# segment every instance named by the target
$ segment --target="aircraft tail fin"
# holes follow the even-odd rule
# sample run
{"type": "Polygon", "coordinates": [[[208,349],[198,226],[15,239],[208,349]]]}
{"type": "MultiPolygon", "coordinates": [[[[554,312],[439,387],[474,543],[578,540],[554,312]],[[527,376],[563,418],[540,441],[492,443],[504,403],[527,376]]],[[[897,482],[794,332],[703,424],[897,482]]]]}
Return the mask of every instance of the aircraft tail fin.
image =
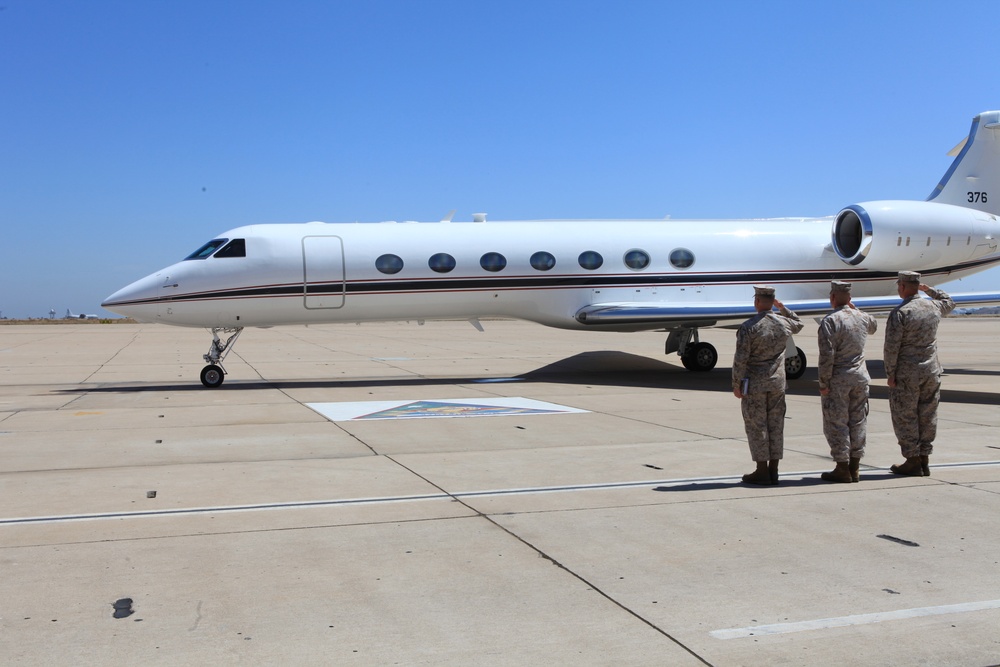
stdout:
{"type": "Polygon", "coordinates": [[[987,111],[974,117],[969,135],[948,154],[956,156],[954,161],[927,201],[948,204],[981,210],[996,215],[1000,215],[1000,111],[987,111]]]}

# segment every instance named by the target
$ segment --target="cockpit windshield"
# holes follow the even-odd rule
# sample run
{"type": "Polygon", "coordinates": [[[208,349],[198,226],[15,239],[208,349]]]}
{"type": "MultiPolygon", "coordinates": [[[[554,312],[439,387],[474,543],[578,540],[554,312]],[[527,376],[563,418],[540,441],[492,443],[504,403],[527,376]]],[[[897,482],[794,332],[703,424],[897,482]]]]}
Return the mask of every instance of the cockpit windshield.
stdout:
{"type": "Polygon", "coordinates": [[[214,258],[235,257],[246,257],[246,246],[245,239],[239,238],[231,241],[214,255],[214,258]]]}
{"type": "Polygon", "coordinates": [[[226,243],[228,239],[221,238],[219,239],[214,239],[205,244],[189,256],[185,258],[185,261],[190,260],[198,260],[205,259],[212,255],[216,250],[226,243]]]}

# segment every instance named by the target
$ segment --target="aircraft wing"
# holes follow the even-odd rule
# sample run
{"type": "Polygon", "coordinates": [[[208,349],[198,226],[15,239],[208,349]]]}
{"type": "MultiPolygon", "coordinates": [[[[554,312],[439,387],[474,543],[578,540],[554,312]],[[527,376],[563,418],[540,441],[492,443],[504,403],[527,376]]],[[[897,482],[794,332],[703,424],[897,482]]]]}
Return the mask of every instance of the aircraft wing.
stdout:
{"type": "MultiPolygon", "coordinates": [[[[665,329],[707,327],[742,321],[754,315],[756,311],[752,303],[698,303],[621,302],[589,305],[579,310],[576,316],[577,320],[586,325],[657,326],[665,329]]],[[[828,299],[783,301],[785,305],[801,317],[822,316],[832,311],[828,299]]],[[[901,303],[899,296],[881,296],[877,297],[857,297],[851,300],[859,309],[872,313],[887,313],[901,303]]],[[[979,292],[951,295],[957,306],[966,307],[1000,305],[1000,292],[979,292]]]]}
{"type": "MultiPolygon", "coordinates": [[[[591,304],[577,311],[576,320],[586,325],[620,325],[624,326],[639,325],[661,326],[668,329],[706,327],[732,322],[741,322],[757,313],[752,302],[730,303],[707,303],[703,302],[679,303],[640,302],[624,303],[591,304]]],[[[784,303],[800,316],[830,312],[829,300],[812,300],[784,303]]],[[[892,307],[899,303],[899,299],[894,297],[892,307]]]]}
{"type": "Polygon", "coordinates": [[[978,292],[974,293],[969,293],[950,295],[955,302],[957,306],[965,307],[988,306],[993,306],[1000,305],[1000,292],[978,292]]]}

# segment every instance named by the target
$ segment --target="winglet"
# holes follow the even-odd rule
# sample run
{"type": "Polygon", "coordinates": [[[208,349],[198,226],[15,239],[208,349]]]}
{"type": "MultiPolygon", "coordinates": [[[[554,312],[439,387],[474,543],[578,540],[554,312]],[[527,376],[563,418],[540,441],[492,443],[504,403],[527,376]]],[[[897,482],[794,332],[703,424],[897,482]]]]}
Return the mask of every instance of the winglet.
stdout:
{"type": "Polygon", "coordinates": [[[927,200],[937,203],[954,205],[974,209],[995,215],[1000,215],[1000,158],[1000,111],[986,111],[974,117],[968,137],[948,154],[954,154],[954,160],[946,173],[927,200]]]}

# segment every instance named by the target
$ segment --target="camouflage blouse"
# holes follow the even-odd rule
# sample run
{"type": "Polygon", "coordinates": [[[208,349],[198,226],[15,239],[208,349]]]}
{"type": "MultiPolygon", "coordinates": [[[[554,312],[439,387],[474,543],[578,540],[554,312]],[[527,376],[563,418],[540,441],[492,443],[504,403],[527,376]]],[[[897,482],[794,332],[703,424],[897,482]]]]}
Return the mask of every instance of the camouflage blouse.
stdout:
{"type": "Polygon", "coordinates": [[[870,378],[865,361],[864,348],[868,335],[874,334],[877,329],[876,320],[870,314],[843,305],[830,313],[821,321],[818,331],[818,344],[819,350],[818,371],[819,389],[827,389],[835,376],[839,383],[852,385],[869,383],[870,378]]]}
{"type": "Polygon", "coordinates": [[[732,370],[732,385],[734,390],[740,387],[744,379],[748,379],[748,389],[745,393],[755,393],[775,391],[784,391],[786,382],[784,364],[785,351],[788,338],[803,329],[803,324],[795,313],[783,306],[778,313],[771,311],[759,313],[742,324],[737,333],[737,341],[732,370]]]}
{"type": "Polygon", "coordinates": [[[886,327],[883,356],[886,375],[893,378],[897,373],[916,374],[940,374],[942,369],[937,357],[937,330],[941,317],[951,312],[955,307],[955,303],[946,292],[928,287],[927,292],[931,300],[915,295],[906,299],[889,314],[886,327]]]}

